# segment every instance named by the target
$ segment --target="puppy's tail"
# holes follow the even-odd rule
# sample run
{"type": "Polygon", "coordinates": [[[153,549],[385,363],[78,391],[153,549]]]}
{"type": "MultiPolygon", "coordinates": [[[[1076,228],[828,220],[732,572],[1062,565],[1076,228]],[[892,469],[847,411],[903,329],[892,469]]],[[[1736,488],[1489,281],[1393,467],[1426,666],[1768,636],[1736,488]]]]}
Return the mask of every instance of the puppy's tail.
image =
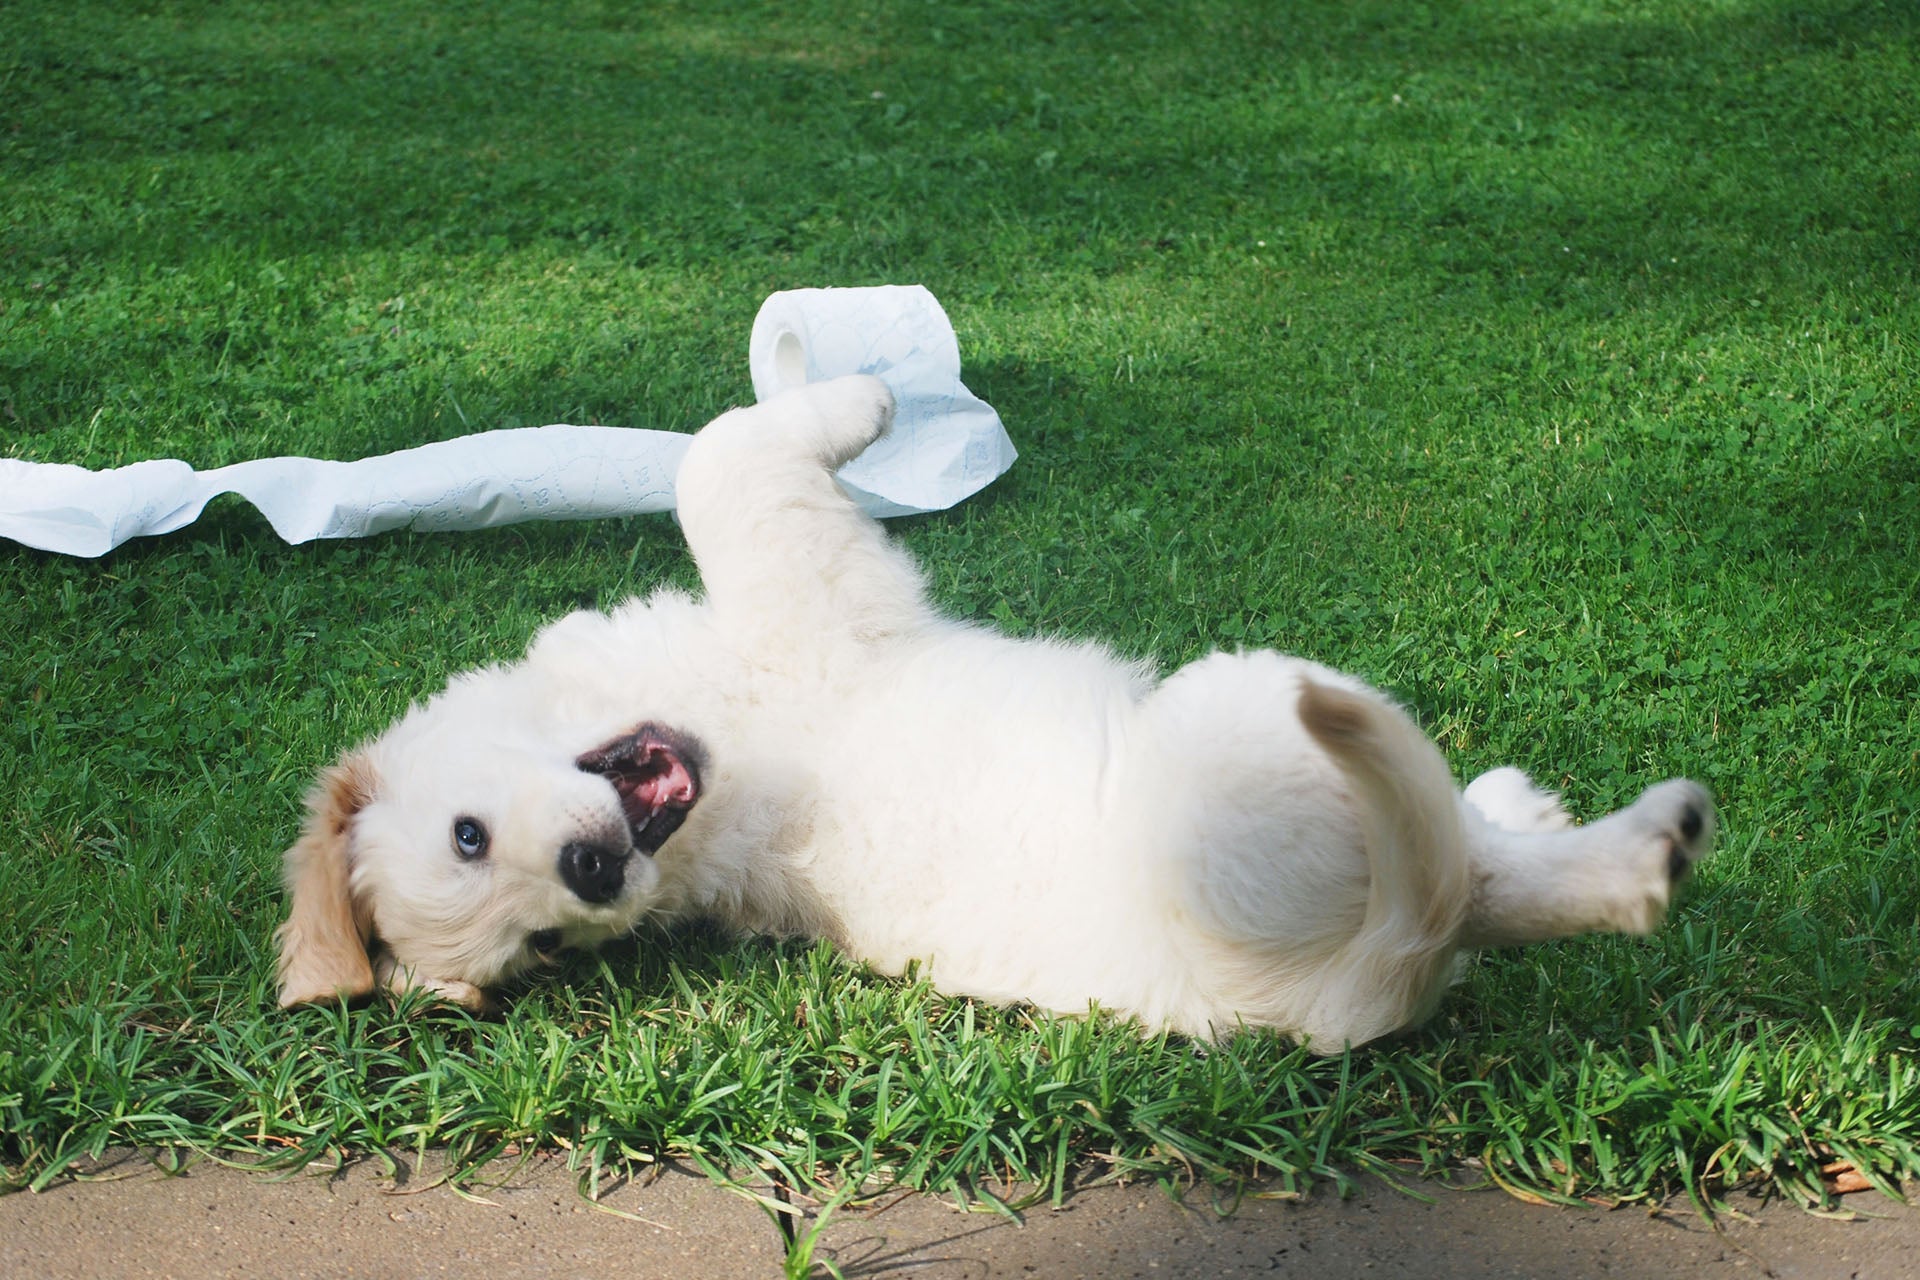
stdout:
{"type": "MultiPolygon", "coordinates": [[[[1443,992],[1470,900],[1471,877],[1464,826],[1451,773],[1438,750],[1403,711],[1377,695],[1305,679],[1297,703],[1300,722],[1343,771],[1352,787],[1371,879],[1361,928],[1331,965],[1316,1012],[1323,1029],[1341,1028],[1340,1038],[1355,1044],[1419,1020],[1443,992]],[[1352,1023],[1359,1010],[1370,1010],[1366,1026],[1352,1023]]],[[[1337,1040],[1314,1048],[1338,1052],[1337,1040]]]]}

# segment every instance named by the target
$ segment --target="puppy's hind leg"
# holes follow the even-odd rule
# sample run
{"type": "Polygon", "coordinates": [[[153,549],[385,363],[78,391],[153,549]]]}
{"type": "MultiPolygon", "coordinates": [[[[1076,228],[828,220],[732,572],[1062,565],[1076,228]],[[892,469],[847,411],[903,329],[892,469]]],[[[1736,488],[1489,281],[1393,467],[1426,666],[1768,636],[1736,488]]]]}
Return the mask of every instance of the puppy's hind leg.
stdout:
{"type": "Polygon", "coordinates": [[[816,638],[878,639],[908,629],[927,618],[919,572],[872,519],[861,513],[833,478],[833,472],[885,433],[892,420],[893,398],[879,378],[855,376],[794,388],[761,404],[724,413],[695,436],[678,473],[676,501],[684,534],[699,566],[710,602],[736,635],[753,647],[756,638],[787,650],[816,638]]]}
{"type": "Polygon", "coordinates": [[[1471,906],[1463,941],[1475,947],[1533,942],[1591,932],[1649,933],[1664,919],[1676,885],[1710,851],[1715,829],[1714,807],[1704,787],[1678,778],[1650,787],[1635,803],[1589,825],[1558,830],[1543,825],[1521,830],[1489,819],[1469,788],[1462,809],[1467,822],[1473,881],[1471,906]]]}

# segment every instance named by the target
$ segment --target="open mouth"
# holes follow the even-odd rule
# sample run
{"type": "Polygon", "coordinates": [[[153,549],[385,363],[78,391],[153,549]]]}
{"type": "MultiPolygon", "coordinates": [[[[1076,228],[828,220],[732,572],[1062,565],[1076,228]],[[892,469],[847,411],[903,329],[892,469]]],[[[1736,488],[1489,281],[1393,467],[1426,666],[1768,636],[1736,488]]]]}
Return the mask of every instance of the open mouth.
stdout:
{"type": "Polygon", "coordinates": [[[656,852],[683,822],[700,795],[700,772],[705,763],[705,750],[691,737],[649,722],[632,732],[578,757],[576,767],[607,779],[618,795],[635,848],[650,855],[656,852]]]}

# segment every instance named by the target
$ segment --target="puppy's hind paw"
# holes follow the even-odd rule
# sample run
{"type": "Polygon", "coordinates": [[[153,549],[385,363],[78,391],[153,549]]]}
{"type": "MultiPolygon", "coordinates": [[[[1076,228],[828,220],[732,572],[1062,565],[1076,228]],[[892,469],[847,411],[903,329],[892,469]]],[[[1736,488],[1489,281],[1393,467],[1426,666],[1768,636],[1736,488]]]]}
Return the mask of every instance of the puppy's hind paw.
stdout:
{"type": "Polygon", "coordinates": [[[1693,865],[1710,853],[1717,825],[1713,802],[1705,788],[1687,779],[1673,779],[1648,789],[1631,809],[1651,829],[1656,840],[1664,840],[1666,847],[1665,869],[1669,883],[1676,883],[1690,874],[1693,865]]]}
{"type": "Polygon", "coordinates": [[[1619,915],[1613,926],[1625,932],[1646,933],[1656,929],[1666,917],[1676,886],[1689,875],[1695,863],[1710,853],[1716,826],[1714,807],[1707,790],[1688,779],[1673,779],[1648,788],[1634,804],[1607,822],[1621,821],[1633,834],[1622,848],[1624,880],[1619,885],[1619,915]]]}

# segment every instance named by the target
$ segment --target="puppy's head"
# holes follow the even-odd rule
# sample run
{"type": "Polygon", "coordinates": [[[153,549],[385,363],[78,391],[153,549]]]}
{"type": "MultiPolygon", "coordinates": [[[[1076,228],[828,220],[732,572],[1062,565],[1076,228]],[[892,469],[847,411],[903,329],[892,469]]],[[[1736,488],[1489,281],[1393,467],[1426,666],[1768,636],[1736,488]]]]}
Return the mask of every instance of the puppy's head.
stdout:
{"type": "Polygon", "coordinates": [[[539,708],[518,703],[494,671],[466,678],[325,773],[311,792],[303,834],[285,855],[290,914],[278,932],[280,1003],[284,1006],[364,995],[380,981],[399,989],[418,985],[476,1010],[486,1005],[485,990],[569,947],[594,945],[630,930],[655,904],[659,876],[652,857],[678,829],[700,797],[704,750],[690,735],[655,723],[595,732],[574,716],[564,725],[539,708]]]}

